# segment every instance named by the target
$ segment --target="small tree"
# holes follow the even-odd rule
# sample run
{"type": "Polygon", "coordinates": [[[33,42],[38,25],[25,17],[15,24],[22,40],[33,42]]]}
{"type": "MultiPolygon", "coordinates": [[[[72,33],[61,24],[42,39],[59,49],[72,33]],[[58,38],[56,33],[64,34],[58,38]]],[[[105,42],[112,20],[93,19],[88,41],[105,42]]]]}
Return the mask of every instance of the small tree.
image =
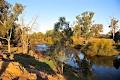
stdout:
{"type": "Polygon", "coordinates": [[[93,37],[99,37],[101,31],[102,33],[103,31],[103,25],[101,24],[95,24],[93,25],[92,25],[91,29],[91,33],[93,37]]]}

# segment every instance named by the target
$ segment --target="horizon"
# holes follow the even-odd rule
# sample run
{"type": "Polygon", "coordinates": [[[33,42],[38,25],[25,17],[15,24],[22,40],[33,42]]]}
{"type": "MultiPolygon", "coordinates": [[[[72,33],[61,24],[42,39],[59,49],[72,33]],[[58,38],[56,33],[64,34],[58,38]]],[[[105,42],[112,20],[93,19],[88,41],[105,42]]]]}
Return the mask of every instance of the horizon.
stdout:
{"type": "MultiPolygon", "coordinates": [[[[58,1],[60,0],[55,0],[54,3],[52,1],[48,0],[42,0],[38,1],[30,0],[11,0],[13,1],[8,0],[6,0],[12,4],[19,3],[23,4],[25,7],[25,9],[22,15],[25,19],[25,23],[27,23],[31,21],[34,16],[38,16],[37,23],[33,30],[35,32],[42,32],[44,33],[48,30],[53,29],[55,21],[56,23],[58,19],[58,18],[63,16],[64,17],[65,17],[67,21],[69,21],[71,25],[73,24],[76,19],[75,18],[76,16],[81,14],[82,13],[86,11],[91,11],[95,13],[94,17],[93,18],[94,23],[103,24],[103,33],[107,33],[109,30],[108,26],[110,25],[110,21],[111,17],[115,17],[116,19],[120,20],[120,15],[119,17],[120,11],[119,12],[120,5],[120,1],[118,0],[109,0],[109,2],[104,0],[90,0],[92,1],[86,0],[75,0],[77,1],[69,0],[64,0],[58,1]]],[[[120,25],[120,23],[117,24],[120,25]]]]}

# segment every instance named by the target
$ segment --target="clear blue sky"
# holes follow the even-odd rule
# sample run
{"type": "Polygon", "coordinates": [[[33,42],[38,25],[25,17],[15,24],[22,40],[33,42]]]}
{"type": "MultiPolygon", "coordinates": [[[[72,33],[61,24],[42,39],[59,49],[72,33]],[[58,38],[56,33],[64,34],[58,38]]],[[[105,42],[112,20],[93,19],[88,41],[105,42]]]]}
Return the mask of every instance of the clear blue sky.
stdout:
{"type": "Polygon", "coordinates": [[[25,7],[24,16],[26,20],[26,22],[30,21],[31,20],[33,16],[39,16],[39,18],[37,20],[38,25],[37,28],[35,28],[36,31],[40,31],[45,32],[47,30],[52,29],[54,24],[58,19],[58,18],[62,16],[66,17],[67,21],[68,21],[72,24],[74,20],[75,22],[75,17],[85,11],[92,11],[96,14],[95,15],[93,20],[96,22],[94,23],[102,23],[104,26],[104,32],[106,32],[110,29],[107,28],[110,22],[110,16],[114,17],[120,20],[120,0],[6,0],[13,4],[17,2],[22,4],[27,7],[25,7]]]}

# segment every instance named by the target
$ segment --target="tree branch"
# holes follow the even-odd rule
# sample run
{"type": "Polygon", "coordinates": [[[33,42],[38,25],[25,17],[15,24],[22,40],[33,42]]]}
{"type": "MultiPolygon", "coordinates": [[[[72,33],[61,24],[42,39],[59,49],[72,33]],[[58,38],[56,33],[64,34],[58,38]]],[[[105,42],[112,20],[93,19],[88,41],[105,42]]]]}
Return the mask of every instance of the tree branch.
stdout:
{"type": "Polygon", "coordinates": [[[5,24],[0,20],[0,22],[3,26],[5,24]]]}
{"type": "Polygon", "coordinates": [[[31,30],[36,21],[38,17],[37,16],[33,19],[32,20],[27,26],[28,28],[30,25],[30,30],[31,30]],[[31,25],[29,24],[32,23],[31,25]]]}
{"type": "Polygon", "coordinates": [[[0,37],[0,38],[8,41],[8,39],[6,38],[0,37]]]}

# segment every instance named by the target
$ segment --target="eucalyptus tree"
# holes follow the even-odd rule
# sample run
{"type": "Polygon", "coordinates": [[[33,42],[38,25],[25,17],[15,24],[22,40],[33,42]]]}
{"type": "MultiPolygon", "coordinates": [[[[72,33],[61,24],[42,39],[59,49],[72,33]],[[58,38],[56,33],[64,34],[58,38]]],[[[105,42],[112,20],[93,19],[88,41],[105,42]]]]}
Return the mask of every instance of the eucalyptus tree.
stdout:
{"type": "Polygon", "coordinates": [[[54,32],[55,42],[57,42],[61,44],[63,46],[67,45],[67,41],[69,44],[72,34],[73,36],[73,32],[70,26],[69,27],[69,22],[66,21],[65,17],[60,17],[58,22],[54,25],[54,32]]]}
{"type": "Polygon", "coordinates": [[[63,67],[64,65],[63,64],[66,59],[65,54],[66,47],[68,47],[70,45],[71,41],[71,37],[73,34],[73,32],[70,26],[69,27],[69,22],[66,21],[65,17],[60,17],[58,21],[58,22],[55,23],[53,32],[54,40],[55,43],[53,44],[56,44],[55,51],[55,53],[57,53],[55,56],[56,60],[55,58],[55,62],[57,62],[57,67],[60,68],[61,72],[60,70],[60,73],[63,74],[63,67]]]}
{"type": "Polygon", "coordinates": [[[111,23],[109,27],[112,29],[112,34],[113,40],[115,35],[117,28],[118,30],[118,20],[114,18],[112,18],[111,21],[111,23]]]}
{"type": "Polygon", "coordinates": [[[77,37],[78,39],[81,35],[81,29],[80,25],[76,24],[73,28],[73,35],[77,37]]]}
{"type": "Polygon", "coordinates": [[[100,32],[103,32],[103,25],[101,24],[93,24],[91,28],[91,33],[93,37],[99,37],[100,36],[100,32]]]}
{"type": "Polygon", "coordinates": [[[22,5],[23,4],[19,4],[17,3],[13,6],[5,1],[6,0],[0,0],[0,38],[6,40],[8,43],[8,53],[12,52],[10,50],[10,44],[11,38],[13,27],[14,27],[16,22],[18,19],[18,17],[22,12],[24,8],[22,5]]]}
{"type": "Polygon", "coordinates": [[[76,18],[77,20],[77,24],[81,29],[81,35],[87,39],[90,37],[90,30],[92,26],[93,20],[92,21],[94,14],[93,12],[86,12],[88,11],[84,12],[80,15],[79,14],[76,18]]]}

